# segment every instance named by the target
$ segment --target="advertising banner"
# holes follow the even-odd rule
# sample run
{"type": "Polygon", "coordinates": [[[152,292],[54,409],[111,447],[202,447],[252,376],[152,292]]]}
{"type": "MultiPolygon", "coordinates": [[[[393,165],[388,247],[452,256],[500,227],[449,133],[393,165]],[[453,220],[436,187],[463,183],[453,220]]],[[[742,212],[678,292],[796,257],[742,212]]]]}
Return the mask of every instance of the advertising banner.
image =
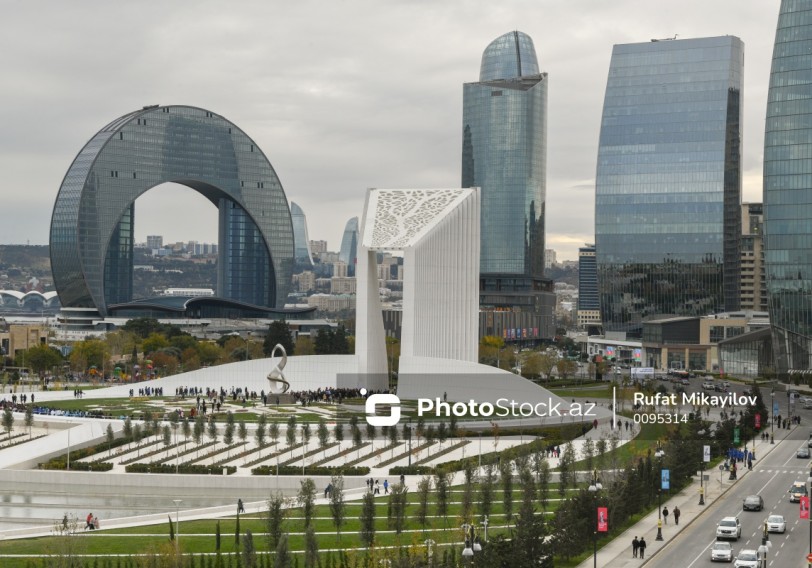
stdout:
{"type": "Polygon", "coordinates": [[[662,469],[661,472],[661,490],[670,490],[670,469],[662,469]]]}
{"type": "Polygon", "coordinates": [[[755,429],[760,429],[761,427],[761,415],[759,414],[755,414],[754,418],[755,420],[755,429]]]}
{"type": "Polygon", "coordinates": [[[809,520],[810,516],[809,506],[810,500],[808,496],[801,496],[800,501],[800,520],[809,520]]]}
{"type": "Polygon", "coordinates": [[[598,519],[597,528],[598,532],[608,532],[608,509],[605,507],[599,507],[597,510],[598,519]]]}

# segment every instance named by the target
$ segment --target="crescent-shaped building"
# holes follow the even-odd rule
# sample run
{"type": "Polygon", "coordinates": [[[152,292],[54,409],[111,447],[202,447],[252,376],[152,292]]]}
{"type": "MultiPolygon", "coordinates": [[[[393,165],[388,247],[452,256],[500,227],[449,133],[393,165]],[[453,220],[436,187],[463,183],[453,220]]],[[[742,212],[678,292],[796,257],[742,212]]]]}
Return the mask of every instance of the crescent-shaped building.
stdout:
{"type": "Polygon", "coordinates": [[[219,245],[217,297],[254,308],[282,308],[287,297],[293,264],[294,244],[291,216],[284,190],[268,158],[245,132],[218,114],[196,107],[155,105],[121,116],[98,131],[76,156],[61,185],[53,211],[50,234],[50,254],[54,280],[63,310],[87,311],[91,315],[109,316],[116,306],[127,306],[133,299],[132,274],[133,270],[134,200],[154,187],[169,182],[185,185],[203,195],[219,210],[219,245]]]}

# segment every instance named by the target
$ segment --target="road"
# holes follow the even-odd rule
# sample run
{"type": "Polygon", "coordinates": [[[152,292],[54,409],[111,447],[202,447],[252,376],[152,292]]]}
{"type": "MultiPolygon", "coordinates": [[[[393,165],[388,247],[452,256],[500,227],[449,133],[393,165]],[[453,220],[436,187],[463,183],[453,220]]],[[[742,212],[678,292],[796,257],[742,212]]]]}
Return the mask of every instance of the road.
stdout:
{"type": "MultiPolygon", "coordinates": [[[[769,514],[781,514],[787,522],[786,534],[771,534],[769,538],[772,544],[767,558],[769,567],[784,568],[807,567],[805,558],[809,550],[809,521],[799,521],[799,504],[789,502],[788,488],[796,481],[806,481],[809,473],[809,460],[795,458],[797,449],[806,445],[806,440],[798,440],[798,431],[809,432],[808,425],[795,429],[794,435],[778,444],[764,459],[758,459],[752,472],[742,477],[723,498],[718,500],[688,526],[646,564],[647,568],[694,568],[711,566],[710,549],[715,540],[716,523],[722,518],[728,516],[738,516],[742,525],[742,536],[738,542],[732,542],[734,555],[743,549],[757,549],[761,544],[763,524],[769,514]],[[765,509],[761,512],[744,512],[741,507],[744,497],[759,493],[765,501],[765,509]]],[[[669,530],[667,525],[663,531],[667,539],[669,530]]],[[[711,474],[711,484],[714,478],[711,474]]]]}

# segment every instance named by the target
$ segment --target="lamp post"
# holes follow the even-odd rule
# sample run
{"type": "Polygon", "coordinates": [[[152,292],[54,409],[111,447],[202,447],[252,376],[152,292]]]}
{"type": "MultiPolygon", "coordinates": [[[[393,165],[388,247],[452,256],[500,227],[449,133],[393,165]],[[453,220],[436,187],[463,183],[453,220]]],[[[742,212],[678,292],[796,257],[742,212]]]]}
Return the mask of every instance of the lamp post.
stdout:
{"type": "Polygon", "coordinates": [[[408,466],[410,467],[412,464],[412,443],[411,445],[412,439],[411,419],[410,417],[407,423],[408,441],[408,466]]]}
{"type": "Polygon", "coordinates": [[[660,466],[660,486],[658,489],[658,511],[657,534],[655,538],[656,541],[663,541],[662,528],[662,508],[661,504],[662,486],[662,459],[665,455],[663,450],[659,449],[655,453],[655,457],[659,458],[660,466]]]}
{"type": "Polygon", "coordinates": [[[602,485],[599,481],[597,475],[597,471],[594,471],[592,482],[588,488],[588,490],[593,496],[594,531],[593,532],[593,564],[594,568],[597,568],[597,541],[598,523],[597,504],[598,492],[602,489],[602,485]]]}
{"type": "MultiPolygon", "coordinates": [[[[698,504],[701,506],[705,506],[704,491],[704,487],[703,483],[704,479],[704,446],[703,449],[703,455],[700,461],[700,467],[699,471],[700,479],[700,499],[698,504]]],[[[697,432],[700,437],[703,437],[706,433],[704,429],[697,432]]]]}
{"type": "Polygon", "coordinates": [[[484,540],[486,544],[488,541],[488,534],[489,516],[485,515],[483,520],[484,534],[484,540]]]}
{"type": "Polygon", "coordinates": [[[176,548],[176,552],[180,551],[179,550],[179,538],[180,534],[179,519],[179,504],[183,501],[180,499],[172,499],[176,506],[176,542],[175,540],[176,548]]]}
{"type": "Polygon", "coordinates": [[[429,568],[431,568],[433,559],[433,548],[436,543],[432,539],[428,539],[424,541],[424,543],[427,549],[427,561],[429,568]]]}
{"type": "Polygon", "coordinates": [[[767,521],[764,521],[763,532],[761,545],[757,548],[757,553],[759,561],[759,566],[762,568],[767,568],[767,556],[768,552],[772,545],[769,539],[768,528],[767,521]]]}
{"type": "Polygon", "coordinates": [[[771,391],[771,414],[772,418],[771,423],[771,428],[770,443],[774,445],[774,436],[775,414],[775,409],[774,398],[775,388],[773,387],[771,391]]]}
{"type": "Polygon", "coordinates": [[[464,533],[464,548],[461,554],[462,558],[470,559],[474,556],[473,541],[473,525],[468,523],[464,523],[461,527],[464,533]]]}

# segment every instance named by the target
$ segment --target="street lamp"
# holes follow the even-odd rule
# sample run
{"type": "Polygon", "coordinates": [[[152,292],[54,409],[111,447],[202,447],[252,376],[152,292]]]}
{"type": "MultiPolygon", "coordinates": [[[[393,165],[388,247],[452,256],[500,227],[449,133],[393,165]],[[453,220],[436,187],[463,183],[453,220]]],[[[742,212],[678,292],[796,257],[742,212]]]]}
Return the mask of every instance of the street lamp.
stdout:
{"type": "Polygon", "coordinates": [[[657,534],[655,538],[656,541],[663,541],[662,528],[662,508],[661,504],[662,488],[662,459],[665,454],[662,449],[658,449],[655,453],[655,457],[659,458],[660,464],[660,483],[661,485],[658,489],[658,513],[657,534]]]}
{"type": "Polygon", "coordinates": [[[771,430],[770,443],[774,445],[774,435],[775,413],[775,409],[774,398],[775,388],[773,387],[771,391],[771,414],[772,418],[771,423],[771,430]]]}
{"type": "Polygon", "coordinates": [[[179,538],[180,534],[179,519],[179,504],[183,501],[180,499],[172,499],[176,506],[176,537],[175,541],[176,547],[176,551],[179,551],[179,538]]]}
{"type": "Polygon", "coordinates": [[[424,543],[427,549],[427,560],[429,568],[431,568],[432,564],[433,556],[433,548],[436,543],[432,539],[428,539],[424,541],[424,543]]]}
{"type": "Polygon", "coordinates": [[[474,555],[473,540],[474,542],[474,529],[473,525],[468,523],[464,523],[461,527],[464,533],[464,548],[461,554],[462,557],[467,558],[472,558],[474,555]]]}
{"type": "Polygon", "coordinates": [[[411,467],[412,463],[412,444],[411,446],[412,439],[411,418],[409,418],[407,423],[408,441],[408,466],[411,467]]]}
{"type": "Polygon", "coordinates": [[[484,533],[484,538],[486,544],[488,541],[488,532],[489,518],[486,514],[483,519],[484,533]]]}
{"type": "Polygon", "coordinates": [[[593,564],[594,568],[597,568],[597,539],[598,525],[597,502],[598,492],[602,489],[602,485],[599,480],[597,474],[597,469],[593,473],[592,483],[589,485],[588,490],[593,496],[594,510],[594,524],[595,528],[593,534],[593,564]]]}
{"type": "MultiPolygon", "coordinates": [[[[703,448],[703,456],[700,462],[700,472],[699,470],[700,478],[700,496],[699,505],[701,506],[705,505],[704,492],[703,480],[704,480],[704,446],[703,448]]],[[[706,433],[704,429],[697,432],[700,437],[703,437],[706,433]]]]}

